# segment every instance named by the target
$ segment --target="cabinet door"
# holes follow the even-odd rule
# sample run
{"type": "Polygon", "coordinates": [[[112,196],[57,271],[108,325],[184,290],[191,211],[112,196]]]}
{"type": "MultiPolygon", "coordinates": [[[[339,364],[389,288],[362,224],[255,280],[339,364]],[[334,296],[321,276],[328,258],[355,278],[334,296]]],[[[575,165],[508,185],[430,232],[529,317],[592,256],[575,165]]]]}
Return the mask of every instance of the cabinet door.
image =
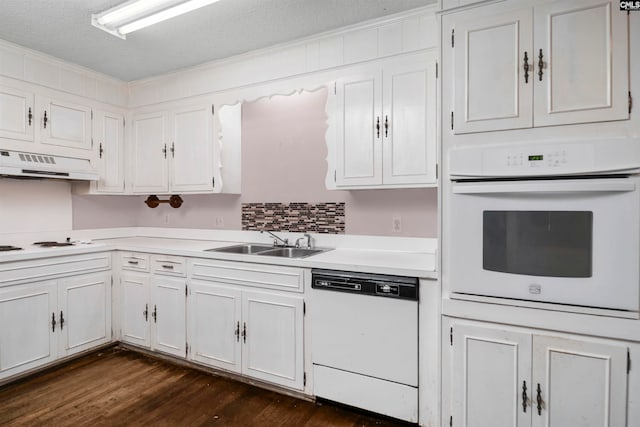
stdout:
{"type": "Polygon", "coordinates": [[[0,292],[0,379],[34,368],[52,361],[57,357],[57,342],[55,338],[59,329],[58,322],[56,291],[56,283],[52,281],[33,284],[15,286],[3,288],[0,292]]]}
{"type": "Polygon", "coordinates": [[[135,193],[168,193],[168,162],[167,157],[170,148],[167,142],[167,115],[164,111],[137,116],[133,119],[132,132],[133,145],[132,150],[131,174],[133,182],[131,190],[135,193]]]}
{"type": "Polygon", "coordinates": [[[94,157],[94,161],[100,174],[100,179],[96,185],[96,191],[100,193],[120,193],[124,191],[124,117],[122,114],[97,110],[94,119],[94,143],[96,152],[94,157]]]}
{"type": "Polygon", "coordinates": [[[71,102],[46,98],[38,98],[38,108],[41,130],[41,143],[64,147],[91,150],[91,107],[71,102]]]}
{"type": "Polygon", "coordinates": [[[336,161],[336,186],[378,185],[382,183],[382,150],[383,126],[381,114],[382,100],[382,79],[381,72],[355,76],[339,80],[336,84],[337,110],[336,124],[337,128],[336,161]]]}
{"type": "Polygon", "coordinates": [[[422,57],[409,64],[398,64],[384,68],[383,92],[384,107],[383,179],[384,184],[427,184],[436,182],[436,97],[435,60],[429,60],[422,57]]]}
{"type": "Polygon", "coordinates": [[[58,296],[59,300],[60,338],[60,353],[66,355],[73,354],[108,342],[111,338],[111,310],[110,285],[111,275],[107,273],[98,273],[60,280],[58,296]]]}
{"type": "Polygon", "coordinates": [[[530,378],[531,368],[531,335],[504,329],[463,325],[454,325],[453,330],[453,419],[457,420],[455,425],[469,427],[522,427],[530,425],[532,408],[523,406],[522,394],[524,386],[529,400],[532,395],[530,378]]]}
{"type": "Polygon", "coordinates": [[[569,0],[550,3],[534,8],[535,59],[537,73],[540,53],[544,64],[542,78],[535,74],[534,85],[535,114],[534,125],[539,126],[627,119],[629,115],[628,108],[628,17],[626,13],[620,12],[618,2],[613,3],[608,0],[569,0]]]}
{"type": "Polygon", "coordinates": [[[190,355],[193,360],[201,363],[239,373],[241,372],[241,302],[241,291],[232,288],[201,282],[192,282],[190,287],[189,300],[189,331],[190,355]]]}
{"type": "Polygon", "coordinates": [[[153,349],[177,356],[186,357],[186,301],[185,290],[186,284],[184,278],[174,278],[158,276],[154,276],[153,280],[152,295],[153,308],[150,307],[150,315],[152,319],[152,347],[153,349]]]}
{"type": "Polygon", "coordinates": [[[534,82],[532,42],[532,12],[528,9],[474,19],[475,9],[460,14],[461,21],[454,24],[454,133],[463,133],[532,127],[532,87],[534,82]],[[526,78],[523,70],[525,53],[531,68],[526,78]]]}
{"type": "Polygon", "coordinates": [[[146,347],[150,347],[149,322],[151,318],[152,310],[149,306],[149,277],[145,274],[127,273],[122,275],[121,280],[121,291],[122,299],[121,310],[122,329],[121,333],[123,341],[146,347]]]}
{"type": "Polygon", "coordinates": [[[559,427],[570,426],[593,427],[626,425],[627,371],[627,348],[621,345],[605,344],[599,342],[577,341],[557,337],[537,336],[533,336],[533,374],[532,391],[531,395],[534,427],[559,427]],[[537,407],[537,388],[540,387],[541,408],[539,413],[537,407]]]}
{"type": "Polygon", "coordinates": [[[34,131],[36,122],[34,104],[34,94],[26,91],[0,86],[0,138],[6,138],[27,141],[34,141],[34,131]]]}
{"type": "Polygon", "coordinates": [[[303,377],[304,373],[303,358],[303,299],[299,297],[284,296],[255,292],[243,292],[243,328],[242,370],[243,374],[273,383],[300,390],[304,387],[303,377]]]}
{"type": "Polygon", "coordinates": [[[176,192],[202,191],[213,190],[213,155],[212,128],[213,118],[211,105],[178,109],[172,113],[172,138],[170,150],[171,156],[170,163],[171,191],[176,192]]]}

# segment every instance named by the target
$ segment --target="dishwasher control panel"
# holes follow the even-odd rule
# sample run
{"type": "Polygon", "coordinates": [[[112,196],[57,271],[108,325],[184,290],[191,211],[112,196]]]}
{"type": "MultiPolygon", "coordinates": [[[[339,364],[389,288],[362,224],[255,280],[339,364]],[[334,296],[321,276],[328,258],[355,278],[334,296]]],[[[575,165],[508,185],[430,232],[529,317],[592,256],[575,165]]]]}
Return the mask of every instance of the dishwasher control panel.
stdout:
{"type": "Polygon", "coordinates": [[[366,295],[413,300],[418,300],[418,279],[410,277],[397,276],[325,270],[312,270],[312,288],[314,289],[361,294],[366,295]]]}

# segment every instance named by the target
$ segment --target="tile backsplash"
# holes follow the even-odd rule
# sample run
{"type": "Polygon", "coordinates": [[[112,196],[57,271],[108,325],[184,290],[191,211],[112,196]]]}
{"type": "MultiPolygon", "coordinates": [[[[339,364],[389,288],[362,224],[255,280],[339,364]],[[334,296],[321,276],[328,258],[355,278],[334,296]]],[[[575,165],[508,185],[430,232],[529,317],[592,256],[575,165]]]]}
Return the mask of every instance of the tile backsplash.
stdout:
{"type": "Polygon", "coordinates": [[[334,203],[242,203],[242,230],[302,232],[341,234],[345,234],[345,202],[334,203]]]}

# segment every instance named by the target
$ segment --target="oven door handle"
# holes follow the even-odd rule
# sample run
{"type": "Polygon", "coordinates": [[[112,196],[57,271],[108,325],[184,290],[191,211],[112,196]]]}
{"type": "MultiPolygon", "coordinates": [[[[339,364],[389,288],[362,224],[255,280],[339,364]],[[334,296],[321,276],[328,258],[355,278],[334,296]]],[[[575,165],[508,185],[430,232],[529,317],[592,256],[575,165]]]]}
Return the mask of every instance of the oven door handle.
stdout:
{"type": "Polygon", "coordinates": [[[505,183],[490,183],[458,184],[453,186],[452,191],[455,194],[483,194],[506,193],[584,193],[603,192],[607,193],[626,192],[631,192],[637,189],[635,182],[617,181],[603,181],[595,182],[588,180],[583,181],[561,182],[556,181],[552,182],[505,183]]]}

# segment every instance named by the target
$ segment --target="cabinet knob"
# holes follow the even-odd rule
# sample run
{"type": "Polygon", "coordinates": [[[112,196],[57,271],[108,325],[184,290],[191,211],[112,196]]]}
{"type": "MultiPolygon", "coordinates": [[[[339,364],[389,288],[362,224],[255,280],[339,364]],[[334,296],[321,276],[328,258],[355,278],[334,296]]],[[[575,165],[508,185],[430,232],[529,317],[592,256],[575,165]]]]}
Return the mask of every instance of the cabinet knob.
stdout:
{"type": "Polygon", "coordinates": [[[378,115],[376,122],[376,129],[377,137],[379,140],[380,136],[380,118],[378,115]]]}
{"type": "Polygon", "coordinates": [[[32,124],[32,122],[33,116],[31,107],[29,107],[28,112],[28,125],[31,126],[32,124]]]}
{"type": "Polygon", "coordinates": [[[541,415],[541,412],[544,405],[544,400],[542,399],[541,392],[542,394],[541,388],[539,382],[537,385],[537,395],[536,399],[537,405],[537,409],[538,415],[541,415]]]}
{"type": "Polygon", "coordinates": [[[524,72],[525,84],[527,84],[528,83],[530,66],[528,60],[529,60],[528,55],[528,54],[525,50],[524,55],[524,60],[523,58],[524,66],[524,72]]]}
{"type": "Polygon", "coordinates": [[[544,56],[543,55],[543,50],[541,49],[539,50],[538,63],[538,71],[539,81],[542,81],[543,73],[543,67],[544,69],[546,65],[544,61],[543,60],[544,56]]]}

